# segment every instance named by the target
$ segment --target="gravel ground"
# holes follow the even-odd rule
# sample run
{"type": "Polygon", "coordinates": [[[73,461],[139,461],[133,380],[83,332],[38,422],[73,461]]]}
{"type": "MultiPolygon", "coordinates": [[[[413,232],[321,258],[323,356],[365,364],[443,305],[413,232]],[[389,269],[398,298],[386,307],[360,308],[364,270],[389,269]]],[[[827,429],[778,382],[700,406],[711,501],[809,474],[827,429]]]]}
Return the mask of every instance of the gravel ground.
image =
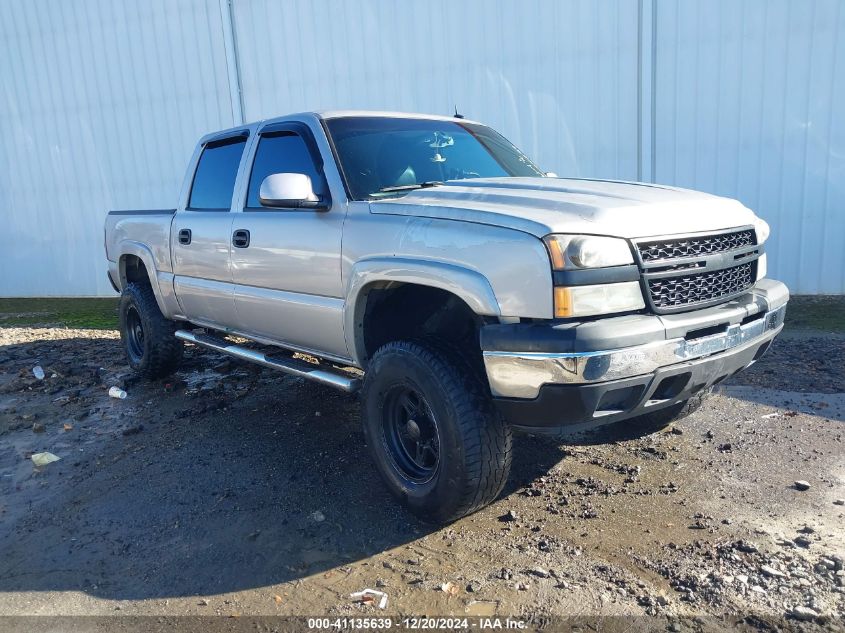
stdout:
{"type": "Polygon", "coordinates": [[[439,530],[422,524],[399,508],[386,493],[366,455],[355,398],[190,347],[183,370],[170,381],[142,382],[128,374],[115,332],[50,328],[0,328],[0,614],[231,615],[514,615],[538,626],[556,616],[635,616],[663,630],[714,630],[742,622],[751,628],[841,627],[845,603],[845,446],[845,339],[840,335],[784,335],[765,358],[725,386],[696,414],[663,430],[623,423],[565,443],[527,436],[517,437],[513,472],[505,491],[493,506],[439,530]],[[385,611],[351,601],[350,592],[377,587],[390,597],[385,611]],[[37,468],[30,457],[48,450],[61,460],[37,468]],[[111,385],[121,385],[130,395],[123,401],[106,395],[111,385]],[[41,381],[32,374],[36,364],[45,370],[41,381]]]}

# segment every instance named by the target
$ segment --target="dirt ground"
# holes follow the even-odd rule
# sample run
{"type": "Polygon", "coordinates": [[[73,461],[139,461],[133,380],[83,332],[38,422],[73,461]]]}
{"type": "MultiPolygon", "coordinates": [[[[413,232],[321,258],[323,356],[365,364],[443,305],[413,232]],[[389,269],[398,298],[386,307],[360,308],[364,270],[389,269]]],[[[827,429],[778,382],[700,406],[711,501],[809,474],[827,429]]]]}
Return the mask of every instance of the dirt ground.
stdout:
{"type": "Polygon", "coordinates": [[[184,368],[171,381],[143,382],[130,376],[114,331],[0,327],[0,614],[15,615],[361,615],[512,615],[538,626],[557,616],[639,616],[667,631],[706,630],[740,623],[773,631],[785,626],[840,629],[845,608],[845,335],[787,331],[763,360],[725,386],[696,414],[661,430],[624,422],[587,437],[562,441],[518,435],[512,476],[496,504],[440,530],[419,522],[396,505],[378,479],[364,447],[356,399],[307,382],[189,348],[184,368]],[[387,609],[356,602],[349,595],[367,587],[388,593],[387,609]],[[38,468],[32,455],[47,451],[61,459],[38,468]],[[107,396],[113,384],[127,389],[124,401],[107,396]],[[44,370],[43,380],[32,374],[36,364],[44,370]]]}

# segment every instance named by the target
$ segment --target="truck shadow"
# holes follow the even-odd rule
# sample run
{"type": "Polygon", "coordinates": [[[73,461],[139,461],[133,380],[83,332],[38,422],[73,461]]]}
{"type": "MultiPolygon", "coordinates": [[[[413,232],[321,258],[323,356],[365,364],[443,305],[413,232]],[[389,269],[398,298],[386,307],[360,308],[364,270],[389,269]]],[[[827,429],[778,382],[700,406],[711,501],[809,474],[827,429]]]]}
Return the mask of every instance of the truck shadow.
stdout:
{"type": "MultiPolygon", "coordinates": [[[[409,543],[438,529],[414,519],[387,493],[369,459],[360,428],[357,398],[252,366],[221,363],[219,358],[193,349],[180,376],[171,382],[129,382],[127,400],[113,400],[106,395],[110,375],[117,380],[125,369],[118,342],[105,339],[69,339],[0,348],[5,377],[0,384],[0,592],[43,591],[79,591],[105,599],[143,599],[203,596],[268,586],[319,574],[409,543]],[[35,470],[27,453],[47,450],[62,460],[35,470]],[[48,376],[37,382],[30,371],[38,363],[48,376]],[[45,432],[32,433],[32,418],[45,425],[45,432]]],[[[563,457],[559,448],[546,442],[521,446],[518,439],[514,468],[517,481],[542,474],[563,457]]],[[[504,496],[520,485],[512,478],[504,496]]],[[[369,580],[374,586],[380,565],[369,580]]]]}

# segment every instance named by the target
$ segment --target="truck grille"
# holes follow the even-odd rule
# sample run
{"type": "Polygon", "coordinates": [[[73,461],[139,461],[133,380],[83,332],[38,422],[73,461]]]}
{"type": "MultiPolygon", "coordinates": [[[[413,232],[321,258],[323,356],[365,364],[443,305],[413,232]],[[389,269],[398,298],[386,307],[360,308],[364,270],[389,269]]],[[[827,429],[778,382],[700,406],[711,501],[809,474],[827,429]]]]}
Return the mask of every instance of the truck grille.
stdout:
{"type": "Polygon", "coordinates": [[[737,266],[715,271],[646,280],[652,304],[655,308],[664,310],[671,308],[709,302],[735,295],[750,287],[754,281],[756,262],[749,262],[737,266]]]}
{"type": "Polygon", "coordinates": [[[680,312],[723,303],[748,290],[756,282],[758,258],[763,254],[763,246],[758,244],[754,227],[746,226],[719,233],[695,234],[644,238],[634,241],[638,262],[641,269],[644,294],[651,310],[659,314],[680,312]]]}
{"type": "Polygon", "coordinates": [[[755,237],[752,228],[728,233],[680,238],[674,239],[665,239],[641,242],[637,244],[643,262],[692,257],[728,251],[755,244],[755,237]]]}

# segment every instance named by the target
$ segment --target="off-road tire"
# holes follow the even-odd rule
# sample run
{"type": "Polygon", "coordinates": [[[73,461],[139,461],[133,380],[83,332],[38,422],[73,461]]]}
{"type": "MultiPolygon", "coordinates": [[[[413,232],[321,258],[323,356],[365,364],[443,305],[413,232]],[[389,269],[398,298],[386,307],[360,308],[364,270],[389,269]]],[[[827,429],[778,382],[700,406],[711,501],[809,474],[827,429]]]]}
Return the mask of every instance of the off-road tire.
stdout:
{"type": "Polygon", "coordinates": [[[472,513],[491,503],[501,493],[508,476],[512,458],[510,429],[495,409],[486,388],[477,378],[469,363],[453,350],[429,342],[393,341],[377,350],[369,364],[362,389],[362,415],[365,437],[376,466],[391,493],[424,522],[447,523],[472,513]],[[439,460],[431,479],[423,482],[413,480],[402,470],[388,444],[385,417],[390,414],[386,408],[390,392],[397,389],[411,389],[419,392],[432,413],[439,440],[439,460]]]}
{"type": "Polygon", "coordinates": [[[183,342],[174,336],[177,327],[174,322],[165,318],[159,308],[151,287],[147,284],[132,282],[123,289],[119,305],[119,326],[121,338],[130,367],[139,374],[147,378],[156,379],[165,377],[173,373],[179,366],[183,353],[183,342]],[[129,330],[137,316],[144,335],[140,341],[129,330]]]}
{"type": "Polygon", "coordinates": [[[650,426],[661,427],[666,426],[672,422],[680,420],[690,415],[699,409],[706,400],[713,393],[713,388],[711,387],[699,392],[688,399],[670,406],[638,417],[633,420],[650,426]]]}

